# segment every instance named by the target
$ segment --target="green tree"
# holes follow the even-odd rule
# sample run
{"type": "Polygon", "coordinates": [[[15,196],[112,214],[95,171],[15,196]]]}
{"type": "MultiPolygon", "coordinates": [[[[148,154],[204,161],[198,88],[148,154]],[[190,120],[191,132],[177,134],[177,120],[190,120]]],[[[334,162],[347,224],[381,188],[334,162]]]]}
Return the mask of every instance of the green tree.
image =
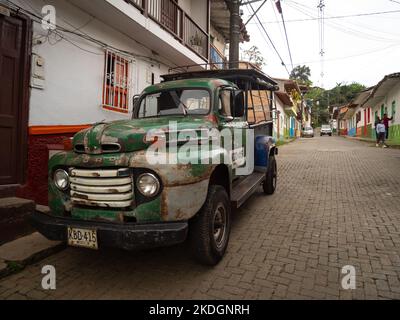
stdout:
{"type": "Polygon", "coordinates": [[[247,50],[244,50],[243,52],[243,56],[245,60],[255,65],[259,68],[261,69],[266,63],[265,64],[265,60],[257,46],[253,46],[247,50]]]}
{"type": "Polygon", "coordinates": [[[311,75],[311,71],[309,67],[305,65],[301,65],[303,66],[298,66],[293,69],[290,75],[290,79],[295,80],[296,80],[301,84],[305,85],[310,86],[312,85],[312,81],[310,79],[311,75]]]}
{"type": "Polygon", "coordinates": [[[307,94],[306,94],[305,98],[309,100],[312,107],[312,120],[314,127],[318,127],[323,124],[328,123],[330,118],[330,111],[329,107],[336,105],[344,105],[350,102],[362,91],[366,88],[364,85],[355,82],[350,84],[336,83],[335,87],[329,90],[326,90],[322,88],[316,87],[311,88],[307,94]]]}

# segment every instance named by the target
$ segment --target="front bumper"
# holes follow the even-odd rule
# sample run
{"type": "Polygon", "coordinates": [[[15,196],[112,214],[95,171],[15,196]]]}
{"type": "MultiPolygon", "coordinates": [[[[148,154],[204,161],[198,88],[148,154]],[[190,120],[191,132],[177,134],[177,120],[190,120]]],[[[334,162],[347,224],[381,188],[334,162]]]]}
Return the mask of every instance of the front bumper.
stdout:
{"type": "Polygon", "coordinates": [[[86,221],[67,218],[56,217],[38,212],[34,212],[30,217],[31,225],[47,238],[51,240],[67,241],[67,233],[68,227],[76,228],[91,229],[97,230],[98,243],[99,247],[113,247],[128,250],[167,246],[177,244],[185,241],[188,231],[188,222],[170,222],[160,223],[138,224],[129,223],[123,224],[119,224],[106,222],[86,221]]]}
{"type": "Polygon", "coordinates": [[[304,132],[302,133],[302,137],[314,137],[314,133],[312,133],[306,132],[308,133],[304,132]]]}

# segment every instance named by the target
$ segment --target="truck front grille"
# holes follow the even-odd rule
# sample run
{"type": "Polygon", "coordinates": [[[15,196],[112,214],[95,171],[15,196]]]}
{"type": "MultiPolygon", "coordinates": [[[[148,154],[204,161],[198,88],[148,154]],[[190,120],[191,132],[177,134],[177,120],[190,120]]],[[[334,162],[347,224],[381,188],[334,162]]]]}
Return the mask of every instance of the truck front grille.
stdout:
{"type": "Polygon", "coordinates": [[[97,207],[112,208],[124,208],[132,206],[133,196],[133,185],[131,173],[129,169],[97,169],[78,169],[72,168],[70,171],[71,192],[70,192],[72,204],[97,207]]]}

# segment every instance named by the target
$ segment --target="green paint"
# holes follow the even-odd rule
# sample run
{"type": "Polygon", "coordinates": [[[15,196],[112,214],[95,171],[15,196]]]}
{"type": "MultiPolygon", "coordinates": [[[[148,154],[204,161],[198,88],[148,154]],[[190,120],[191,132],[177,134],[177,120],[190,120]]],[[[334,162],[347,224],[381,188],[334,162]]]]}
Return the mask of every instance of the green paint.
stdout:
{"type": "Polygon", "coordinates": [[[119,221],[119,215],[120,211],[106,210],[105,210],[101,208],[92,209],[86,208],[73,207],[71,214],[72,218],[74,218],[84,220],[99,220],[112,221],[114,222],[119,221]]]}
{"type": "Polygon", "coordinates": [[[204,173],[206,173],[209,167],[208,165],[198,164],[192,164],[190,169],[191,173],[194,177],[200,177],[204,175],[204,173]]]}
{"type": "Polygon", "coordinates": [[[397,144],[400,144],[400,125],[393,125],[389,127],[389,142],[397,144]]]}
{"type": "Polygon", "coordinates": [[[135,210],[135,215],[137,219],[138,222],[142,222],[159,221],[161,220],[161,196],[159,196],[159,197],[152,201],[139,205],[135,210]]]}

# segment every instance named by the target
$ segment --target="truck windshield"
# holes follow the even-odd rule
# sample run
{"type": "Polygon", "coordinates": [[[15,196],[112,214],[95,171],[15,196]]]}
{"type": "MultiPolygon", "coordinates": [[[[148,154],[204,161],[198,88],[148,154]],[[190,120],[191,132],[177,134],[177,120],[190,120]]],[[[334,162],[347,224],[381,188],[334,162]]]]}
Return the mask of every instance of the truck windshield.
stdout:
{"type": "Polygon", "coordinates": [[[201,89],[172,89],[174,90],[169,90],[147,95],[142,99],[138,108],[137,117],[140,118],[144,118],[177,115],[205,115],[209,113],[210,107],[210,94],[207,90],[201,89]]]}

